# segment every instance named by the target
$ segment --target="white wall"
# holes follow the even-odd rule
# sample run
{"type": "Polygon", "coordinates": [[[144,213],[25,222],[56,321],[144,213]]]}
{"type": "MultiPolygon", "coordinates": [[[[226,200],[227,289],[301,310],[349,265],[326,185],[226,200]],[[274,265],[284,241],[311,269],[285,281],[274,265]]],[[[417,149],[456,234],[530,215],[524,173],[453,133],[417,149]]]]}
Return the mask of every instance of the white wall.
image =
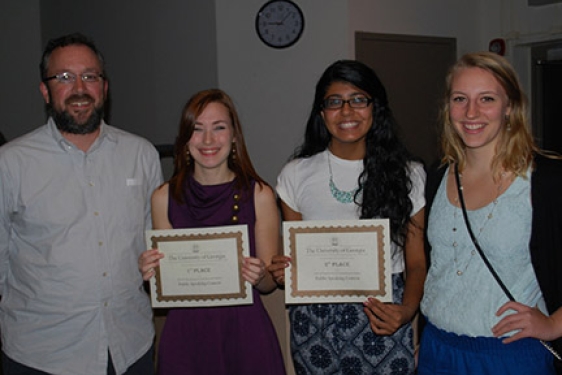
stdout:
{"type": "Polygon", "coordinates": [[[306,121],[313,99],[315,83],[325,68],[337,59],[350,58],[347,38],[348,20],[347,3],[340,0],[298,0],[305,17],[305,27],[302,39],[290,48],[279,50],[268,47],[260,41],[255,31],[255,17],[264,0],[248,0],[237,2],[230,0],[216,0],[217,27],[218,67],[219,85],[233,97],[239,110],[250,154],[258,171],[269,183],[273,184],[280,169],[302,138],[306,121]]]}
{"type": "Polygon", "coordinates": [[[528,7],[528,0],[500,0],[501,8],[501,23],[503,36],[510,39],[517,39],[515,38],[543,35],[550,35],[562,33],[562,3],[553,4],[536,7],[528,7]]]}
{"type": "Polygon", "coordinates": [[[462,2],[446,0],[402,0],[398,3],[394,0],[348,0],[350,7],[350,17],[349,42],[353,47],[353,35],[355,31],[360,31],[378,33],[405,34],[423,36],[448,37],[457,38],[457,49],[459,54],[471,51],[487,49],[488,35],[497,32],[496,28],[490,28],[489,20],[497,16],[494,7],[499,1],[493,0],[489,1],[485,0],[467,1],[462,2]]]}

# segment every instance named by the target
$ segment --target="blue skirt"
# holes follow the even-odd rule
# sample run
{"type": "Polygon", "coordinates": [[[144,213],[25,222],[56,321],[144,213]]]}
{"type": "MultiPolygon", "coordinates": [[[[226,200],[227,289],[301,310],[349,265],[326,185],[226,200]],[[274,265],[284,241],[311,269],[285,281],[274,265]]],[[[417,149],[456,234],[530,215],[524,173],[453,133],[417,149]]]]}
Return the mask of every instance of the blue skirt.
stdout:
{"type": "Polygon", "coordinates": [[[428,322],[424,329],[420,345],[418,371],[418,375],[532,375],[555,375],[553,356],[538,340],[530,338],[521,339],[509,344],[503,344],[500,339],[492,337],[475,337],[461,336],[441,330],[428,322]]]}

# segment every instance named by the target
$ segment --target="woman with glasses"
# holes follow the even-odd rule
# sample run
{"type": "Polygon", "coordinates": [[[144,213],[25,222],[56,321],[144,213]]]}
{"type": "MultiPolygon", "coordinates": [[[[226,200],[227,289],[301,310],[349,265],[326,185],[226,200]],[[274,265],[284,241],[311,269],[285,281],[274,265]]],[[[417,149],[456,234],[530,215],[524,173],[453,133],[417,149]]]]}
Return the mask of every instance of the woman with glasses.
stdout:
{"type": "MultiPolygon", "coordinates": [[[[414,370],[414,351],[411,321],[416,313],[422,294],[426,268],[423,245],[424,209],[424,187],[425,173],[421,164],[414,162],[394,132],[394,122],[384,87],[372,69],[357,61],[338,61],[327,68],[317,84],[314,101],[307,125],[303,144],[296,150],[291,161],[284,167],[278,178],[277,190],[284,220],[332,220],[389,218],[391,230],[392,274],[394,303],[383,303],[375,298],[370,298],[363,303],[290,305],[289,309],[292,357],[297,374],[412,374],[414,370]]],[[[284,270],[292,261],[286,256],[275,256],[269,269],[278,284],[284,285],[284,270]]]]}
{"type": "MultiPolygon", "coordinates": [[[[277,286],[266,268],[279,246],[279,218],[273,190],[256,173],[247,152],[240,122],[231,98],[221,90],[212,89],[196,93],[183,108],[174,154],[174,173],[170,180],[155,191],[152,197],[152,216],[154,229],[199,228],[245,224],[248,230],[250,256],[245,258],[240,266],[244,280],[252,284],[253,301],[252,305],[179,308],[171,309],[168,313],[159,344],[158,373],[165,375],[230,375],[234,374],[255,375],[285,375],[285,369],[277,337],[271,321],[261,301],[260,294],[271,292],[277,286]]],[[[139,259],[139,267],[145,280],[152,278],[163,256],[156,248],[144,252],[139,259]]]]}

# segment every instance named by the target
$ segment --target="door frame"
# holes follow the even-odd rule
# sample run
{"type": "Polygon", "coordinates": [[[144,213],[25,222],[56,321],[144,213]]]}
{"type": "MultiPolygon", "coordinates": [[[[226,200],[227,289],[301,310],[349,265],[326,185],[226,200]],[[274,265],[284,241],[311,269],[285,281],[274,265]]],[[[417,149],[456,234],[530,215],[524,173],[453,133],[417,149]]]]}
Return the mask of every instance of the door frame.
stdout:
{"type": "Polygon", "coordinates": [[[440,157],[439,138],[440,134],[438,114],[445,85],[445,78],[449,67],[457,60],[456,38],[398,34],[355,32],[356,58],[374,69],[386,88],[390,106],[397,122],[398,134],[408,149],[428,165],[440,157]]]}

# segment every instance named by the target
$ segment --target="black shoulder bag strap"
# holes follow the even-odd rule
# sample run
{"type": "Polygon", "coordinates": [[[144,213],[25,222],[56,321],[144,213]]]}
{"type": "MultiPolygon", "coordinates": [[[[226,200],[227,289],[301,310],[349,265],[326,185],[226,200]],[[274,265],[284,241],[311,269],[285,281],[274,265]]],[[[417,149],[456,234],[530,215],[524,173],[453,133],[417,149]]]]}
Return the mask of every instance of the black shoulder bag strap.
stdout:
{"type": "Polygon", "coordinates": [[[460,176],[458,170],[458,164],[455,164],[455,176],[458,194],[459,201],[462,209],[463,215],[464,220],[471,239],[475,246],[482,259],[503,291],[509,299],[511,301],[515,301],[514,297],[507,288],[485,255],[478,242],[473,232],[468,218],[461,185],[460,180],[460,176]]]}
{"type": "MultiPolygon", "coordinates": [[[[459,201],[461,206],[465,223],[471,239],[475,246],[479,254],[489,270],[499,285],[510,301],[515,301],[514,297],[507,288],[485,255],[478,242],[472,230],[468,217],[463,195],[458,168],[458,163],[456,163],[454,167],[455,177],[457,188],[459,201]]],[[[548,344],[544,340],[539,340],[544,347],[548,350],[560,361],[562,361],[561,356],[548,344]]]]}

